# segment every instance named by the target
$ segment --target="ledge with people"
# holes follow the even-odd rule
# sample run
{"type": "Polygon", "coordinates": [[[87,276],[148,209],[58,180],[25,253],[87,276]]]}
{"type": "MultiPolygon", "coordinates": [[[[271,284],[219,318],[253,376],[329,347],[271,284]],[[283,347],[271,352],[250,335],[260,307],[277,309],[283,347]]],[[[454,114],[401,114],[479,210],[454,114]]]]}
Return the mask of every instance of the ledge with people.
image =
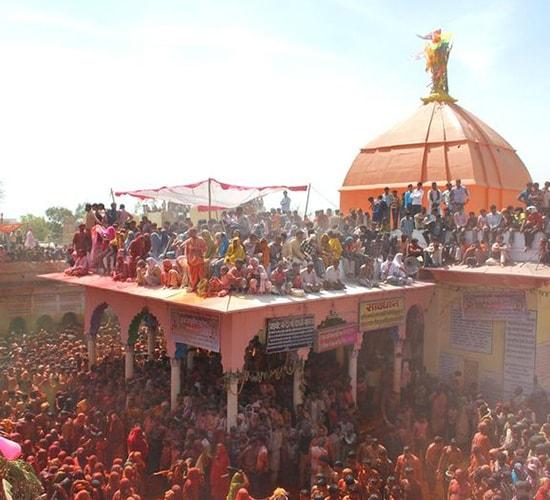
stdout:
{"type": "Polygon", "coordinates": [[[352,210],[346,216],[338,210],[317,210],[313,217],[301,217],[296,210],[291,211],[290,198],[286,192],[278,209],[246,213],[242,207],[223,211],[218,219],[201,220],[194,224],[188,219],[159,226],[143,216],[139,222],[121,206],[105,211],[103,204],[86,205],[86,221],[80,225],[73,239],[73,258],[65,274],[78,277],[94,273],[110,277],[114,280],[136,282],[138,286],[176,288],[205,297],[223,296],[230,294],[303,296],[323,290],[342,290],[349,286],[378,287],[381,283],[402,286],[412,283],[421,267],[463,266],[476,267],[484,265],[507,266],[519,261],[532,260],[541,264],[550,263],[549,224],[550,183],[540,189],[538,183],[529,183],[518,197],[518,207],[506,207],[499,211],[495,204],[477,213],[467,211],[469,197],[467,188],[458,180],[441,191],[435,182],[426,193],[420,182],[400,194],[388,187],[375,199],[369,198],[370,210],[352,210]]]}

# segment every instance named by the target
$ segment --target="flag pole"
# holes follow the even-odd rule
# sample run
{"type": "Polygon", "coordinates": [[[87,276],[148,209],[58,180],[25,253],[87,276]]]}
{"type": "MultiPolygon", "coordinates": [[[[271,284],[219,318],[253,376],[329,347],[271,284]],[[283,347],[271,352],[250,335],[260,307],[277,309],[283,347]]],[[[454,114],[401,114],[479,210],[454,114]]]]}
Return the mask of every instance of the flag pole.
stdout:
{"type": "Polygon", "coordinates": [[[308,184],[308,185],[306,201],[304,213],[304,220],[307,216],[307,213],[309,202],[310,197],[311,183],[308,184]]]}

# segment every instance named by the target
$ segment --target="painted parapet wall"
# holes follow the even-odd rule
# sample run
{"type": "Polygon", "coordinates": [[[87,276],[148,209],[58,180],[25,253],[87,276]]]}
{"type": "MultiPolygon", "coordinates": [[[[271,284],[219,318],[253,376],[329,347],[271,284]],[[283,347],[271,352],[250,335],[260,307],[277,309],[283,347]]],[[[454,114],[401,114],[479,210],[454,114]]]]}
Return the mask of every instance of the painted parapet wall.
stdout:
{"type": "Polygon", "coordinates": [[[13,263],[1,263],[0,268],[0,334],[4,334],[15,325],[23,326],[24,331],[36,330],[42,327],[56,326],[71,321],[81,321],[84,313],[84,292],[82,288],[63,283],[54,283],[38,277],[42,274],[62,271],[67,265],[63,262],[15,262],[13,263]]]}

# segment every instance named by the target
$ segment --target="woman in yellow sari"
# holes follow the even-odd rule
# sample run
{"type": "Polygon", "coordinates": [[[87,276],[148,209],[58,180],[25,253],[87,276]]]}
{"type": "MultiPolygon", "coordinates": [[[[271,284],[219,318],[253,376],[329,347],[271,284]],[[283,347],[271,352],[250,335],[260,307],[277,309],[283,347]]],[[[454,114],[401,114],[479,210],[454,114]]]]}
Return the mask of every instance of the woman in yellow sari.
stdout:
{"type": "Polygon", "coordinates": [[[245,249],[241,242],[239,237],[234,237],[231,241],[227,250],[225,257],[225,264],[233,266],[238,259],[245,261],[246,259],[246,254],[245,249]]]}
{"type": "Polygon", "coordinates": [[[323,233],[320,240],[320,245],[321,255],[325,269],[329,266],[333,264],[334,259],[333,255],[333,251],[330,245],[329,240],[329,236],[325,233],[323,233]]]}
{"type": "Polygon", "coordinates": [[[333,256],[333,260],[337,260],[339,261],[341,257],[343,252],[343,248],[341,243],[336,233],[329,231],[328,234],[329,241],[329,245],[332,251],[333,256]]]}
{"type": "Polygon", "coordinates": [[[201,233],[201,235],[206,244],[206,250],[204,254],[204,259],[208,261],[214,257],[216,253],[217,248],[215,242],[210,233],[206,228],[201,233]]]}

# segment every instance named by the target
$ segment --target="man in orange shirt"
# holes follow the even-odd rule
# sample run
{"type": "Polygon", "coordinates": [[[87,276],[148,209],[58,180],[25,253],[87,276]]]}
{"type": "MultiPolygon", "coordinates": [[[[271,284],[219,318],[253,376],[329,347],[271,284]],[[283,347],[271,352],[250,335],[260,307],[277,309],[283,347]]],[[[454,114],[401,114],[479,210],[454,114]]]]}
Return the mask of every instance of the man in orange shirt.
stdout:
{"type": "Polygon", "coordinates": [[[405,469],[409,467],[413,469],[416,480],[420,481],[422,477],[422,467],[420,459],[413,454],[408,446],[403,447],[403,453],[398,457],[396,461],[395,472],[396,476],[401,480],[405,479],[405,469]]]}
{"type": "Polygon", "coordinates": [[[491,458],[489,454],[491,447],[491,443],[490,439],[488,435],[488,427],[485,422],[481,422],[478,426],[478,432],[474,436],[472,440],[472,451],[475,447],[479,447],[480,453],[485,459],[487,464],[491,458]]]}

